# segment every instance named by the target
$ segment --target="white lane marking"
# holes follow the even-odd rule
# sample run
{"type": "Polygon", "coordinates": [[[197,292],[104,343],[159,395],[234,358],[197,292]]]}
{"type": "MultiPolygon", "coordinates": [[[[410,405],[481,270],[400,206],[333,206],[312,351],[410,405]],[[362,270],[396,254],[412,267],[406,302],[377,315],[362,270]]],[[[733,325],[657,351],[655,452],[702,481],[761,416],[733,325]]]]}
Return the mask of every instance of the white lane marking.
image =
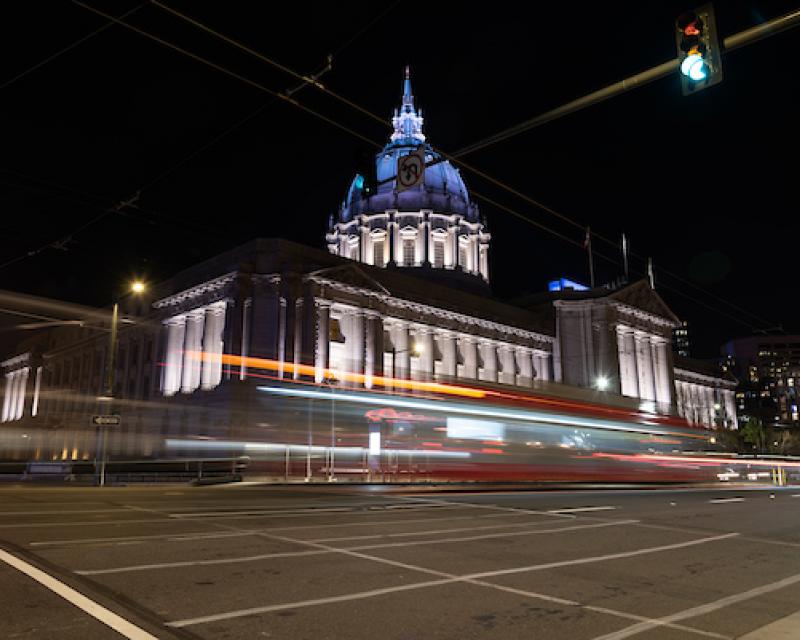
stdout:
{"type": "MultiPolygon", "coordinates": [[[[262,517],[309,517],[343,513],[347,513],[355,515],[373,515],[382,513],[387,510],[395,510],[390,507],[373,507],[366,509],[343,507],[317,508],[290,510],[217,511],[201,513],[169,513],[165,515],[172,519],[179,520],[189,520],[194,519],[245,516],[262,517]]],[[[430,507],[439,505],[415,505],[405,508],[405,512],[425,511],[430,512],[430,507]]],[[[442,507],[435,510],[453,510],[460,507],[454,506],[442,507]]]]}
{"type": "Polygon", "coordinates": [[[355,594],[349,594],[303,601],[295,603],[288,603],[257,607],[181,620],[165,623],[167,627],[180,628],[200,624],[288,609],[350,601],[358,599],[367,598],[410,590],[447,584],[454,581],[446,577],[445,579],[435,580],[372,590],[355,594]]]}
{"type": "Polygon", "coordinates": [[[158,640],[158,638],[138,627],[46,573],[32,565],[5,551],[0,548],[0,559],[12,567],[23,573],[70,603],[130,640],[158,640]]]}
{"type": "Polygon", "coordinates": [[[711,602],[650,621],[637,624],[622,630],[594,638],[593,640],[621,640],[665,624],[703,615],[737,603],[761,596],[766,594],[795,584],[800,583],[800,573],[784,579],[739,593],[711,602]]]}
{"type": "Polygon", "coordinates": [[[205,560],[182,561],[167,563],[158,563],[126,566],[113,568],[90,570],[79,570],[73,571],[77,574],[86,576],[111,574],[131,572],[195,566],[203,566],[238,563],[251,562],[277,558],[299,557],[331,553],[324,550],[303,550],[305,551],[282,552],[241,557],[205,560]]]}
{"type": "Polygon", "coordinates": [[[618,508],[614,506],[593,506],[591,507],[582,507],[568,508],[549,510],[548,513],[555,514],[565,514],[572,513],[589,512],[604,511],[615,510],[618,508]]]}
{"type": "Polygon", "coordinates": [[[429,502],[432,504],[445,505],[443,506],[467,507],[480,509],[497,510],[516,513],[525,513],[535,515],[541,515],[559,518],[574,518],[574,515],[557,513],[546,511],[513,507],[506,507],[492,504],[474,503],[423,498],[405,498],[408,500],[420,500],[429,502]]]}
{"type": "Polygon", "coordinates": [[[791,497],[794,498],[800,498],[800,494],[792,494],[791,497]]]}
{"type": "Polygon", "coordinates": [[[117,520],[105,520],[57,522],[26,523],[0,524],[0,529],[21,528],[33,528],[48,527],[53,528],[71,526],[89,526],[96,527],[108,525],[126,524],[157,523],[176,523],[181,521],[167,518],[161,518],[159,519],[139,519],[117,520]]]}
{"type": "Polygon", "coordinates": [[[28,544],[32,547],[43,546],[84,545],[102,544],[128,540],[153,540],[184,541],[257,535],[263,532],[305,530],[314,529],[345,528],[367,526],[400,525],[448,521],[469,520],[510,517],[519,517],[529,515],[524,513],[501,513],[497,514],[457,516],[445,518],[429,518],[405,519],[344,523],[329,524],[297,525],[250,529],[238,529],[234,531],[209,533],[207,532],[159,534],[135,536],[84,538],[47,541],[35,541],[28,544]]]}
{"type": "Polygon", "coordinates": [[[791,615],[764,626],[749,633],[741,637],[740,640],[796,640],[800,635],[800,611],[791,615]]]}
{"type": "Polygon", "coordinates": [[[731,498],[724,498],[712,499],[708,501],[710,504],[714,504],[733,503],[744,502],[746,498],[738,497],[731,498]]]}
{"type": "Polygon", "coordinates": [[[33,515],[59,515],[66,516],[72,514],[106,513],[113,513],[111,512],[121,513],[128,512],[130,508],[126,507],[124,508],[90,509],[74,510],[53,510],[31,511],[8,511],[0,512],[0,516],[33,515]]]}
{"type": "MultiPolygon", "coordinates": [[[[0,524],[0,529],[15,528],[59,527],[64,526],[92,526],[113,524],[166,523],[175,523],[195,520],[200,521],[207,521],[218,517],[218,515],[207,517],[202,514],[194,514],[178,515],[178,517],[168,517],[171,515],[165,513],[163,518],[159,519],[133,520],[105,520],[33,523],[0,524]]],[[[331,512],[322,512],[316,510],[312,513],[276,512],[264,515],[259,515],[256,517],[273,518],[290,518],[315,517],[331,515],[331,512]]],[[[372,516],[384,513],[383,509],[355,510],[347,512],[353,515],[368,515],[372,516]]],[[[458,509],[458,507],[442,507],[441,511],[458,509]]],[[[421,510],[430,511],[430,509],[409,509],[405,512],[421,510]]],[[[218,514],[233,516],[234,514],[218,514]]]]}
{"type": "MultiPolygon", "coordinates": [[[[264,537],[291,542],[305,544],[316,548],[436,576],[440,576],[446,579],[418,583],[326,598],[258,607],[169,622],[167,626],[182,627],[263,613],[373,597],[401,591],[425,588],[461,582],[512,593],[535,599],[539,599],[568,606],[588,607],[579,603],[541,594],[516,589],[483,581],[471,576],[460,576],[418,566],[357,552],[350,549],[342,549],[295,539],[264,534],[264,537]]],[[[727,637],[681,625],[666,623],[673,628],[709,637],[728,639],[727,637]]],[[[650,620],[632,614],[606,609],[597,608],[598,612],[627,619],[640,620],[650,620]]],[[[686,544],[698,544],[697,540],[686,544]]]]}
{"type": "Polygon", "coordinates": [[[471,574],[467,577],[474,578],[482,578],[545,570],[556,568],[586,564],[610,560],[628,558],[698,545],[739,536],[738,532],[715,536],[696,539],[685,542],[646,548],[632,551],[609,554],[604,555],[536,565],[471,574]]]}
{"type": "MultiPolygon", "coordinates": [[[[328,547],[334,551],[324,550],[281,552],[237,557],[149,564],[90,570],[76,570],[75,573],[82,575],[102,575],[138,571],[227,564],[246,563],[277,558],[298,557],[336,552],[338,548],[328,547]]],[[[348,551],[358,551],[462,542],[496,538],[555,533],[623,525],[637,523],[635,520],[618,520],[618,521],[579,525],[549,529],[536,529],[528,531],[520,531],[451,538],[443,538],[432,540],[361,545],[344,548],[348,551]]],[[[300,540],[297,544],[316,545],[314,541],[300,540]]]]}
{"type": "Polygon", "coordinates": [[[319,538],[308,539],[309,542],[339,542],[355,540],[402,538],[449,533],[455,533],[465,531],[473,531],[495,529],[515,528],[551,524],[553,520],[541,520],[537,522],[506,523],[491,525],[452,528],[444,529],[428,530],[408,532],[373,534],[369,535],[319,538]]]}

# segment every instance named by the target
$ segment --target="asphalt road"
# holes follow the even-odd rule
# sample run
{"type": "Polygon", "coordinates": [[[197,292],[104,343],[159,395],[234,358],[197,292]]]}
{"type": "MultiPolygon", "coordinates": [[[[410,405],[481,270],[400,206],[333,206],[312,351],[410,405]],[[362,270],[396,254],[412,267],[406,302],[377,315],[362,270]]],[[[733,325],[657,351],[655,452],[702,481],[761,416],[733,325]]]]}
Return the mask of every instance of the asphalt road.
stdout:
{"type": "Polygon", "coordinates": [[[655,640],[701,639],[798,640],[800,633],[800,489],[733,489],[453,492],[322,486],[274,487],[237,484],[211,487],[74,488],[0,487],[0,638],[42,640],[213,638],[217,639],[372,640],[484,639],[655,640]]]}

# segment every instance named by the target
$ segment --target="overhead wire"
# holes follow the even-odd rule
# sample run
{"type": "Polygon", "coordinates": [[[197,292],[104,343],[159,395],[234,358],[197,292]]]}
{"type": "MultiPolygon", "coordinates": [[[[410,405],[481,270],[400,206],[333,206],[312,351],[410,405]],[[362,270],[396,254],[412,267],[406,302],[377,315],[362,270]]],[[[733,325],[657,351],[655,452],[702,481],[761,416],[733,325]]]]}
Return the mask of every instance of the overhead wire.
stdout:
{"type": "MultiPolygon", "coordinates": [[[[382,145],[347,126],[289,97],[175,44],[105,13],[78,0],[71,0],[77,5],[113,21],[130,30],[257,89],[265,92],[355,137],[374,148],[381,149],[382,145]]],[[[440,150],[431,148],[445,158],[485,179],[489,182],[575,226],[583,227],[569,218],[468,164],[461,161],[440,150]]],[[[308,77],[302,75],[217,32],[198,22],[200,28],[269,63],[302,80],[308,80],[308,77]]],[[[310,84],[379,122],[384,123],[383,119],[357,104],[329,90],[318,82],[311,82],[310,84]]],[[[539,223],[509,207],[502,205],[502,209],[518,218],[562,239],[568,239],[564,235],[539,223]]],[[[680,290],[662,285],[661,286],[699,304],[751,328],[751,324],[699,301],[680,290]]],[[[155,0],[151,0],[153,4],[164,7],[169,12],[178,15],[183,15],[155,0]]],[[[619,261],[607,257],[602,254],[595,253],[609,261],[619,265],[619,261]]],[[[577,246],[583,245],[569,238],[568,242],[577,246]]],[[[484,196],[473,191],[477,198],[489,200],[484,196]]],[[[195,19],[187,18],[189,22],[195,23],[195,19]]],[[[491,199],[493,207],[498,203],[491,199]]]]}
{"type": "MultiPolygon", "coordinates": [[[[261,114],[269,107],[277,102],[278,97],[273,95],[273,99],[263,104],[254,111],[232,124],[210,140],[176,162],[137,189],[137,200],[128,199],[125,206],[141,211],[146,214],[157,215],[163,217],[163,213],[153,214],[137,204],[138,197],[143,191],[152,187],[179,168],[211,147],[230,134],[261,114]]],[[[330,70],[333,56],[343,51],[358,37],[364,33],[399,4],[399,0],[383,11],[336,49],[335,53],[328,56],[327,63],[319,70],[304,80],[301,84],[286,91],[286,98],[306,87],[309,83],[318,81],[319,77],[330,70]]],[[[116,18],[108,16],[109,22],[86,36],[7,82],[8,84],[110,27],[142,8],[145,2],[116,18]]],[[[61,241],[50,242],[4,263],[0,263],[0,269],[36,255],[49,248],[57,247],[63,249],[67,246],[62,237],[61,241]]],[[[11,173],[81,195],[103,200],[105,198],[37,177],[28,175],[14,170],[4,170],[11,173]]],[[[78,231],[87,228],[106,216],[100,215],[67,235],[70,240],[78,231]]],[[[17,188],[29,188],[16,184],[10,185],[17,188]]],[[[94,206],[81,201],[81,206],[94,206]]],[[[207,232],[207,228],[197,227],[207,232]]],[[[121,209],[115,211],[120,214],[121,209]]],[[[147,220],[152,224],[153,220],[147,220]]]]}
{"type": "MultiPolygon", "coordinates": [[[[236,40],[165,4],[159,0],[150,0],[153,5],[242,51],[274,67],[299,79],[306,78],[302,74],[236,40]]],[[[494,185],[514,195],[545,212],[578,229],[585,230],[586,226],[556,210],[483,172],[459,157],[460,153],[449,154],[434,147],[430,148],[452,163],[462,167],[494,185]]],[[[723,298],[663,267],[659,267],[659,273],[675,279],[728,306],[733,309],[769,326],[775,326],[774,322],[751,312],[723,298]]],[[[312,85],[317,89],[374,120],[383,124],[384,119],[320,83],[312,85]]],[[[592,236],[617,249],[617,242],[593,231],[592,236]]],[[[631,251],[628,255],[645,261],[646,257],[631,251]]],[[[531,220],[527,216],[523,216],[527,220],[531,220]]],[[[540,229],[542,225],[537,224],[540,229]]]]}
{"type": "MultiPolygon", "coordinates": [[[[77,40],[7,80],[0,85],[0,90],[4,89],[20,79],[24,77],[71,50],[114,25],[113,21],[102,26],[77,40]]],[[[147,3],[142,3],[122,14],[119,18],[126,18],[143,7],[147,3]]]]}

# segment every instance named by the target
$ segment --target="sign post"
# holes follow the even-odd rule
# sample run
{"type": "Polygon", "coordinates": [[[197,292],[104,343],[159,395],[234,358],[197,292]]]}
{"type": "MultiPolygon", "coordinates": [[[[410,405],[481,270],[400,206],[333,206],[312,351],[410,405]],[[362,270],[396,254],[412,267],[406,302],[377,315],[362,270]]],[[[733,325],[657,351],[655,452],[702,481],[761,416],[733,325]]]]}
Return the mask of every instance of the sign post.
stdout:
{"type": "Polygon", "coordinates": [[[91,421],[92,424],[102,429],[101,449],[102,448],[100,473],[99,482],[100,486],[105,486],[106,467],[107,455],[108,428],[112,426],[120,426],[121,422],[121,415],[109,414],[107,415],[98,415],[92,416],[91,421]]]}

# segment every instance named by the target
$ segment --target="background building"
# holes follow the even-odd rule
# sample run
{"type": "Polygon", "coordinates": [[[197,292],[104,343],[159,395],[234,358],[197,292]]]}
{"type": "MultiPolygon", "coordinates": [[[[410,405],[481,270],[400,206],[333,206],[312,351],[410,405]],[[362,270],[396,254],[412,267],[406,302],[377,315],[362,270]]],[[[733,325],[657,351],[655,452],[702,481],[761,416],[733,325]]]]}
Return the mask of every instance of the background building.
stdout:
{"type": "Polygon", "coordinates": [[[675,353],[682,357],[687,358],[691,357],[691,348],[689,324],[688,321],[683,320],[673,331],[672,336],[672,348],[675,353]]]}
{"type": "Polygon", "coordinates": [[[800,388],[800,335],[760,335],[731,340],[722,347],[723,366],[734,374],[740,382],[736,395],[737,410],[740,418],[757,417],[766,425],[784,425],[792,427],[800,426],[800,418],[798,392],[800,388]]]}

